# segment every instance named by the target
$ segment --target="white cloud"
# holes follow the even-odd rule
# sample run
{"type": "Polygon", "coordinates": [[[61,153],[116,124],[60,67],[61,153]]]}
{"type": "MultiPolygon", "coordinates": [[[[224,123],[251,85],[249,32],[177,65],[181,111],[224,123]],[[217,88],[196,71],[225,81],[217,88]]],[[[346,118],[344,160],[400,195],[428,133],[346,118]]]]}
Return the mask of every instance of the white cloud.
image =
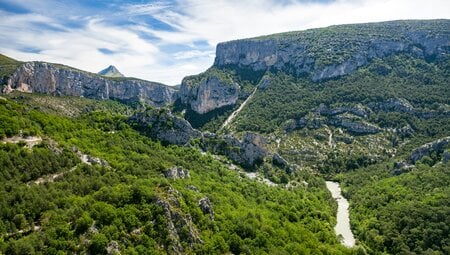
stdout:
{"type": "MultiPolygon", "coordinates": [[[[268,34],[339,24],[369,22],[402,19],[425,19],[450,18],[450,1],[446,0],[339,0],[331,2],[293,1],[261,0],[179,0],[175,2],[160,1],[152,4],[124,5],[110,17],[99,15],[95,17],[84,16],[74,17],[91,21],[78,28],[65,28],[61,20],[45,16],[45,13],[23,14],[13,14],[0,12],[0,37],[9,39],[0,43],[0,51],[13,57],[23,60],[41,60],[61,63],[94,72],[98,71],[112,63],[125,75],[171,84],[178,84],[184,76],[201,72],[213,64],[215,45],[219,42],[268,34]],[[132,21],[134,16],[140,17],[148,15],[169,25],[175,29],[166,31],[153,28],[143,23],[117,25],[109,19],[128,16],[132,21]],[[47,24],[57,29],[46,29],[33,25],[37,22],[47,24]],[[196,41],[207,41],[210,47],[197,48],[196,41]],[[108,56],[100,52],[98,48],[105,48],[116,53],[108,56]],[[24,52],[23,48],[41,48],[42,52],[24,52]],[[171,45],[188,45],[178,50],[171,45]],[[143,34],[157,39],[143,39],[143,34]]],[[[73,15],[66,18],[74,20],[73,15]]]]}

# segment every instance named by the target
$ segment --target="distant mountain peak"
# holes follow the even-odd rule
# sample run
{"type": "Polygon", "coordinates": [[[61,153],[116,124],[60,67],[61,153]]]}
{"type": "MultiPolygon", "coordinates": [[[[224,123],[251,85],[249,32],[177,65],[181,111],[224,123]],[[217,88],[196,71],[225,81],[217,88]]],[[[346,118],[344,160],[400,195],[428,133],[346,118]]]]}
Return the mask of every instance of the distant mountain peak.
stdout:
{"type": "Polygon", "coordinates": [[[125,77],[115,66],[111,65],[105,69],[101,70],[103,71],[98,72],[99,75],[110,77],[125,77]]]}

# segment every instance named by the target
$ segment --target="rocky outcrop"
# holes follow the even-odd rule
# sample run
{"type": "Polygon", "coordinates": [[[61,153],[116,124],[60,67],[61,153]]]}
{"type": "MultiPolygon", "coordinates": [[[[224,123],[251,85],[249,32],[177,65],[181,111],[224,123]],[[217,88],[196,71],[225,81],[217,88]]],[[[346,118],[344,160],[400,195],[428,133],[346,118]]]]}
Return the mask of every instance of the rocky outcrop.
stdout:
{"type": "Polygon", "coordinates": [[[415,132],[413,128],[408,124],[404,126],[403,127],[394,129],[394,132],[401,136],[402,137],[411,137],[415,132]]]}
{"type": "Polygon", "coordinates": [[[208,197],[203,197],[205,198],[200,199],[198,203],[198,204],[200,208],[204,214],[209,214],[211,219],[214,219],[214,213],[211,202],[210,201],[208,197]]]}
{"type": "Polygon", "coordinates": [[[190,176],[189,171],[184,169],[181,167],[174,166],[166,171],[164,174],[166,178],[175,179],[180,179],[189,178],[190,176]]]}
{"type": "Polygon", "coordinates": [[[272,163],[275,165],[279,166],[283,168],[289,168],[289,164],[283,157],[276,153],[272,156],[272,163]]]}
{"type": "Polygon", "coordinates": [[[412,114],[415,112],[413,107],[409,101],[403,98],[391,98],[387,100],[386,101],[374,103],[370,103],[369,106],[371,108],[375,111],[397,112],[404,113],[408,113],[412,114]]]}
{"type": "Polygon", "coordinates": [[[183,81],[180,88],[179,97],[182,104],[187,105],[194,111],[199,114],[203,114],[222,107],[236,104],[239,93],[239,85],[230,80],[223,79],[213,74],[202,74],[200,80],[195,77],[186,77],[183,81]]]}
{"type": "Polygon", "coordinates": [[[120,252],[120,247],[117,241],[112,241],[107,245],[106,252],[107,250],[107,255],[118,255],[122,254],[120,252]]]}
{"type": "Polygon", "coordinates": [[[444,151],[443,156],[443,163],[446,164],[450,161],[450,151],[444,151]]]}
{"type": "Polygon", "coordinates": [[[203,144],[204,150],[209,151],[216,154],[224,155],[235,162],[245,167],[251,168],[258,164],[262,162],[265,156],[267,156],[267,151],[265,147],[266,142],[262,136],[252,133],[245,133],[243,138],[244,139],[240,140],[230,135],[219,136],[215,134],[209,133],[205,133],[203,139],[203,144]]]}
{"type": "Polygon", "coordinates": [[[425,156],[429,156],[432,152],[439,153],[443,153],[445,149],[450,142],[450,136],[448,137],[442,138],[432,142],[423,145],[415,149],[411,154],[408,161],[413,164],[420,160],[425,156]]]}
{"type": "Polygon", "coordinates": [[[357,104],[353,106],[344,106],[332,108],[327,107],[325,104],[320,104],[318,108],[316,110],[317,113],[324,116],[330,116],[339,115],[345,113],[349,113],[358,116],[362,118],[368,118],[369,114],[369,110],[361,104],[357,104]]]}
{"type": "Polygon", "coordinates": [[[201,137],[201,132],[192,128],[189,122],[184,119],[175,116],[169,111],[165,109],[148,109],[148,110],[137,113],[129,119],[130,124],[148,136],[167,144],[186,145],[193,139],[201,137]]]}
{"type": "Polygon", "coordinates": [[[83,154],[77,147],[72,147],[72,150],[83,163],[90,165],[95,165],[106,166],[104,167],[109,166],[108,162],[106,160],[95,157],[87,154],[83,154]]]}
{"type": "Polygon", "coordinates": [[[27,62],[19,67],[11,76],[8,81],[7,85],[3,90],[4,93],[8,93],[14,90],[33,93],[33,92],[46,94],[84,97],[103,100],[108,99],[119,100],[125,102],[139,102],[149,104],[155,106],[163,106],[169,103],[173,102],[176,90],[163,84],[130,78],[116,78],[112,79],[64,66],[42,62],[27,62]]]}
{"type": "Polygon", "coordinates": [[[381,130],[379,127],[356,118],[340,115],[334,116],[322,117],[317,114],[311,114],[296,120],[290,120],[285,124],[284,129],[286,132],[290,132],[294,130],[304,128],[313,129],[317,129],[323,127],[324,125],[328,125],[336,127],[344,128],[350,133],[357,135],[361,135],[374,134],[380,132],[381,130]]]}
{"type": "Polygon", "coordinates": [[[358,135],[374,134],[379,132],[382,130],[372,124],[365,122],[358,121],[342,116],[337,116],[328,120],[328,124],[337,127],[341,127],[345,129],[349,132],[358,135]]]}
{"type": "Polygon", "coordinates": [[[394,167],[392,171],[391,170],[391,174],[396,175],[398,175],[409,172],[413,169],[414,169],[415,166],[408,163],[409,162],[402,161],[400,162],[396,162],[394,163],[394,167]]]}
{"type": "Polygon", "coordinates": [[[257,38],[232,41],[218,44],[214,66],[221,68],[226,67],[257,72],[270,70],[275,71],[282,71],[298,77],[309,76],[314,82],[350,74],[358,68],[367,64],[373,59],[381,58],[400,53],[410,53],[426,57],[440,58],[449,53],[448,43],[450,40],[450,36],[447,30],[442,31],[442,27],[449,27],[450,21],[445,20],[437,21],[400,21],[365,24],[334,26],[330,29],[319,29],[288,33],[257,38]],[[337,59],[328,59],[327,56],[337,55],[337,59]],[[360,31],[357,36],[354,31],[360,31]],[[325,30],[329,33],[320,33],[325,30]]]}
{"type": "Polygon", "coordinates": [[[140,112],[129,118],[128,122],[136,129],[153,139],[160,141],[166,144],[185,145],[191,145],[196,144],[201,147],[204,151],[210,151],[211,153],[223,155],[244,167],[252,167],[261,162],[267,154],[265,147],[265,141],[263,137],[259,135],[251,133],[244,134],[243,139],[240,140],[230,135],[219,135],[207,132],[203,133],[197,130],[192,128],[188,121],[179,117],[174,116],[171,112],[165,109],[149,109],[140,112]]]}
{"type": "Polygon", "coordinates": [[[156,198],[155,203],[163,209],[164,217],[167,221],[168,238],[170,239],[170,243],[166,249],[169,254],[186,254],[186,244],[189,248],[193,248],[195,244],[200,244],[204,242],[200,237],[200,235],[193,222],[190,214],[186,214],[181,211],[180,200],[182,199],[181,194],[170,186],[167,193],[160,197],[156,198]]]}

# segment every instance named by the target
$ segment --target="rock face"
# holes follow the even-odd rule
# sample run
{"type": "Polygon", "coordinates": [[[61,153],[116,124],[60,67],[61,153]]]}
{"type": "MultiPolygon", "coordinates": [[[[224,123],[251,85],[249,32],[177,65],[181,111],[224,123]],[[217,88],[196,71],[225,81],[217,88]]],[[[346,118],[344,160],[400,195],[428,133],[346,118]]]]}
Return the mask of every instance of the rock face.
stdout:
{"type": "Polygon", "coordinates": [[[111,241],[107,246],[106,251],[107,249],[107,254],[110,255],[118,255],[122,254],[120,252],[120,247],[117,241],[111,241]]]}
{"type": "Polygon", "coordinates": [[[367,108],[360,104],[358,104],[354,106],[345,106],[333,108],[330,108],[323,104],[321,104],[316,111],[318,114],[326,116],[332,116],[341,114],[346,113],[350,113],[354,115],[358,116],[362,118],[367,118],[369,115],[369,111],[367,108]]]}
{"type": "Polygon", "coordinates": [[[420,160],[425,156],[429,156],[432,152],[441,153],[442,153],[446,147],[450,142],[450,136],[448,137],[442,138],[437,140],[430,143],[425,144],[419,147],[413,151],[412,152],[409,158],[409,162],[413,163],[413,164],[420,160]]]}
{"type": "Polygon", "coordinates": [[[189,171],[184,169],[181,167],[173,166],[175,167],[173,167],[169,169],[165,172],[165,177],[167,178],[176,179],[180,179],[189,178],[190,176],[189,171]]]}
{"type": "Polygon", "coordinates": [[[394,168],[391,172],[391,174],[396,175],[398,175],[409,172],[413,169],[414,169],[415,166],[408,163],[404,161],[400,161],[402,162],[395,162],[394,164],[394,168]]]}
{"type": "MultiPolygon", "coordinates": [[[[428,27],[427,21],[415,21],[403,22],[388,22],[339,26],[333,26],[331,30],[327,28],[282,34],[256,38],[232,41],[218,44],[216,52],[215,67],[230,67],[249,70],[257,72],[270,70],[275,71],[283,71],[298,77],[308,76],[314,81],[319,81],[349,74],[353,72],[359,67],[366,65],[373,59],[386,57],[395,54],[407,52],[428,57],[440,57],[449,53],[448,44],[450,36],[447,32],[440,32],[438,28],[432,26],[428,27]],[[341,40],[336,40],[335,34],[352,34],[352,29],[358,29],[362,31],[359,36],[345,37],[341,40]],[[323,57],[344,50],[350,54],[345,54],[339,59],[330,61],[323,57]],[[318,34],[325,29],[328,33],[318,34]]],[[[435,21],[442,27],[450,26],[450,20],[435,21]]]]}
{"type": "Polygon", "coordinates": [[[242,141],[230,135],[220,136],[210,133],[205,133],[203,137],[203,145],[205,150],[217,154],[224,155],[235,162],[245,167],[249,167],[250,168],[262,162],[265,156],[267,156],[267,151],[265,148],[265,141],[263,137],[259,135],[253,133],[249,133],[244,134],[242,141]]]}
{"type": "Polygon", "coordinates": [[[162,84],[130,78],[119,78],[111,79],[94,74],[63,66],[42,62],[27,62],[19,67],[12,75],[3,91],[4,93],[8,93],[13,90],[17,90],[25,92],[33,92],[56,95],[60,95],[84,97],[103,100],[108,99],[113,99],[128,102],[141,102],[156,106],[163,106],[169,103],[173,102],[176,90],[162,84]]]}
{"type": "Polygon", "coordinates": [[[273,164],[274,164],[283,168],[289,168],[289,164],[283,157],[276,153],[272,156],[272,160],[273,164]]]}
{"type": "Polygon", "coordinates": [[[163,197],[158,197],[155,202],[159,206],[163,208],[164,216],[167,221],[168,238],[170,239],[170,244],[166,249],[169,254],[185,254],[186,252],[185,247],[184,249],[183,244],[187,245],[191,248],[196,244],[200,244],[204,242],[201,240],[200,235],[193,222],[191,215],[183,213],[181,210],[180,201],[182,198],[179,192],[171,187],[163,197]]]}
{"type": "Polygon", "coordinates": [[[443,154],[443,163],[446,164],[450,161],[450,151],[445,151],[443,154]]]}
{"type": "Polygon", "coordinates": [[[292,120],[288,121],[284,128],[288,132],[292,131],[296,129],[306,128],[311,129],[316,129],[320,128],[325,125],[328,125],[336,127],[340,127],[346,129],[350,133],[357,135],[361,135],[374,134],[380,132],[381,130],[380,128],[374,125],[358,119],[345,116],[341,115],[322,117],[316,113],[311,116],[302,117],[298,120],[292,120]]]}
{"type": "Polygon", "coordinates": [[[191,109],[197,113],[203,114],[222,107],[235,104],[238,99],[239,91],[239,85],[233,82],[221,79],[218,77],[212,74],[205,77],[197,84],[191,84],[196,82],[189,77],[184,78],[180,88],[179,97],[182,103],[190,106],[191,109]]]}
{"type": "Polygon", "coordinates": [[[377,133],[381,131],[381,129],[369,123],[352,120],[352,119],[341,116],[337,116],[328,120],[328,124],[333,126],[345,128],[348,132],[359,135],[373,134],[377,133]]]}
{"type": "Polygon", "coordinates": [[[380,111],[392,112],[409,113],[411,114],[415,112],[413,107],[409,101],[403,98],[391,98],[387,100],[382,102],[374,103],[369,104],[369,108],[370,107],[375,111],[380,111]]]}
{"type": "Polygon", "coordinates": [[[211,202],[210,201],[208,197],[203,197],[205,198],[200,199],[198,203],[198,204],[200,208],[204,214],[209,214],[211,219],[214,219],[214,213],[211,202]]]}
{"type": "Polygon", "coordinates": [[[158,140],[164,143],[180,145],[186,145],[193,139],[201,137],[201,132],[192,128],[189,122],[184,119],[174,116],[170,111],[163,109],[159,110],[155,109],[144,111],[136,114],[129,119],[129,122],[138,129],[153,139],[158,140]]]}

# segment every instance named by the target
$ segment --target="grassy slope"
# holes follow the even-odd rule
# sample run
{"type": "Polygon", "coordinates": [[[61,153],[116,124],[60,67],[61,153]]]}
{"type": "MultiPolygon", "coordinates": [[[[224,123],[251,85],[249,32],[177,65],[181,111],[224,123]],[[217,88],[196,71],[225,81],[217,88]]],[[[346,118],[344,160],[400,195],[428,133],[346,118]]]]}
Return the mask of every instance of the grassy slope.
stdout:
{"type": "Polygon", "coordinates": [[[14,59],[8,57],[4,55],[0,54],[0,78],[7,76],[5,77],[7,77],[11,75],[18,67],[21,63],[21,62],[14,59]]]}

